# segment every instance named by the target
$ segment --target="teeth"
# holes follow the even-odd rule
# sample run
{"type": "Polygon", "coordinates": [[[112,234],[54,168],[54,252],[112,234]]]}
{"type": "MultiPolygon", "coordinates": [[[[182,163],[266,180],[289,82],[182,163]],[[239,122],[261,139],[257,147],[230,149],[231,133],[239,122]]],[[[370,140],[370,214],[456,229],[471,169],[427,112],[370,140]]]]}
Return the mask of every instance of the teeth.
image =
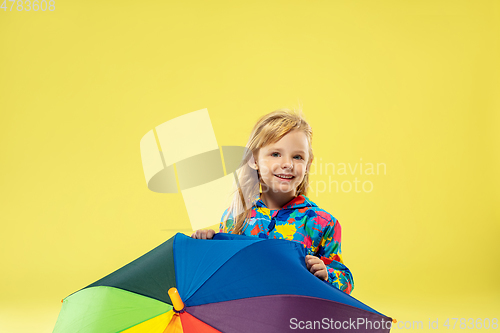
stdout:
{"type": "Polygon", "coordinates": [[[277,175],[277,177],[281,178],[290,179],[293,177],[291,176],[283,176],[277,175]]]}

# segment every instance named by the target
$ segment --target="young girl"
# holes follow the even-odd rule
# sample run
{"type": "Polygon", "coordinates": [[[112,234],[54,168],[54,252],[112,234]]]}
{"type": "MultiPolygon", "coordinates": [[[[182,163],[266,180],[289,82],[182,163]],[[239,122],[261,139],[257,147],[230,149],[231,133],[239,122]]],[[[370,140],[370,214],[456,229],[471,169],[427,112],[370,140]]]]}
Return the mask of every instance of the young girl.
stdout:
{"type": "MultiPolygon", "coordinates": [[[[306,196],[308,188],[310,167],[314,157],[312,149],[312,130],[301,114],[287,109],[280,109],[261,117],[253,129],[247,145],[247,151],[238,171],[238,183],[231,205],[223,214],[220,225],[220,232],[248,235],[262,238],[285,239],[302,243],[307,250],[306,265],[310,272],[348,294],[353,290],[353,277],[348,268],[343,264],[341,252],[341,227],[339,222],[328,212],[320,208],[306,196]]],[[[204,239],[211,239],[215,232],[211,230],[197,230],[190,237],[204,239]]]]}

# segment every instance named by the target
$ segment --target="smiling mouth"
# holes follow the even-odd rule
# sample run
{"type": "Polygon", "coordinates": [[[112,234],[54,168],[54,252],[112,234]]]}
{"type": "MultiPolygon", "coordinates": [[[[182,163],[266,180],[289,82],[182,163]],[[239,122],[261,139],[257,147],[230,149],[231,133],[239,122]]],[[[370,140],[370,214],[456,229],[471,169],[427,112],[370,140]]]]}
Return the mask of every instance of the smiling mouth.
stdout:
{"type": "Polygon", "coordinates": [[[276,175],[274,175],[278,178],[284,180],[290,180],[294,178],[294,176],[286,176],[288,177],[276,175]]]}

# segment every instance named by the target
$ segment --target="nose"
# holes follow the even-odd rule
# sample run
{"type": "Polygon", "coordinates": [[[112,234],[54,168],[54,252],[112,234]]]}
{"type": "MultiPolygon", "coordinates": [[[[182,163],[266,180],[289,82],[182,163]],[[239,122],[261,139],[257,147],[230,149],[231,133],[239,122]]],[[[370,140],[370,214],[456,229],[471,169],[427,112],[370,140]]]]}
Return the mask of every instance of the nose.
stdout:
{"type": "Polygon", "coordinates": [[[292,160],[287,158],[283,158],[282,164],[282,168],[284,169],[288,169],[292,170],[293,168],[293,164],[292,160]]]}

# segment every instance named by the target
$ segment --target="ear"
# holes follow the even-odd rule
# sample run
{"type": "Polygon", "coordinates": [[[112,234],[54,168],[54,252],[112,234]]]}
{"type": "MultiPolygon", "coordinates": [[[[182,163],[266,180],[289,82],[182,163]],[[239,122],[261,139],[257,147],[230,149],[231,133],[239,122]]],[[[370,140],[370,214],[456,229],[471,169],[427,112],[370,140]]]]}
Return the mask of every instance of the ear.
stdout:
{"type": "Polygon", "coordinates": [[[249,167],[255,170],[259,169],[258,168],[258,166],[254,158],[254,155],[252,154],[248,162],[246,163],[250,166],[249,167]]]}

